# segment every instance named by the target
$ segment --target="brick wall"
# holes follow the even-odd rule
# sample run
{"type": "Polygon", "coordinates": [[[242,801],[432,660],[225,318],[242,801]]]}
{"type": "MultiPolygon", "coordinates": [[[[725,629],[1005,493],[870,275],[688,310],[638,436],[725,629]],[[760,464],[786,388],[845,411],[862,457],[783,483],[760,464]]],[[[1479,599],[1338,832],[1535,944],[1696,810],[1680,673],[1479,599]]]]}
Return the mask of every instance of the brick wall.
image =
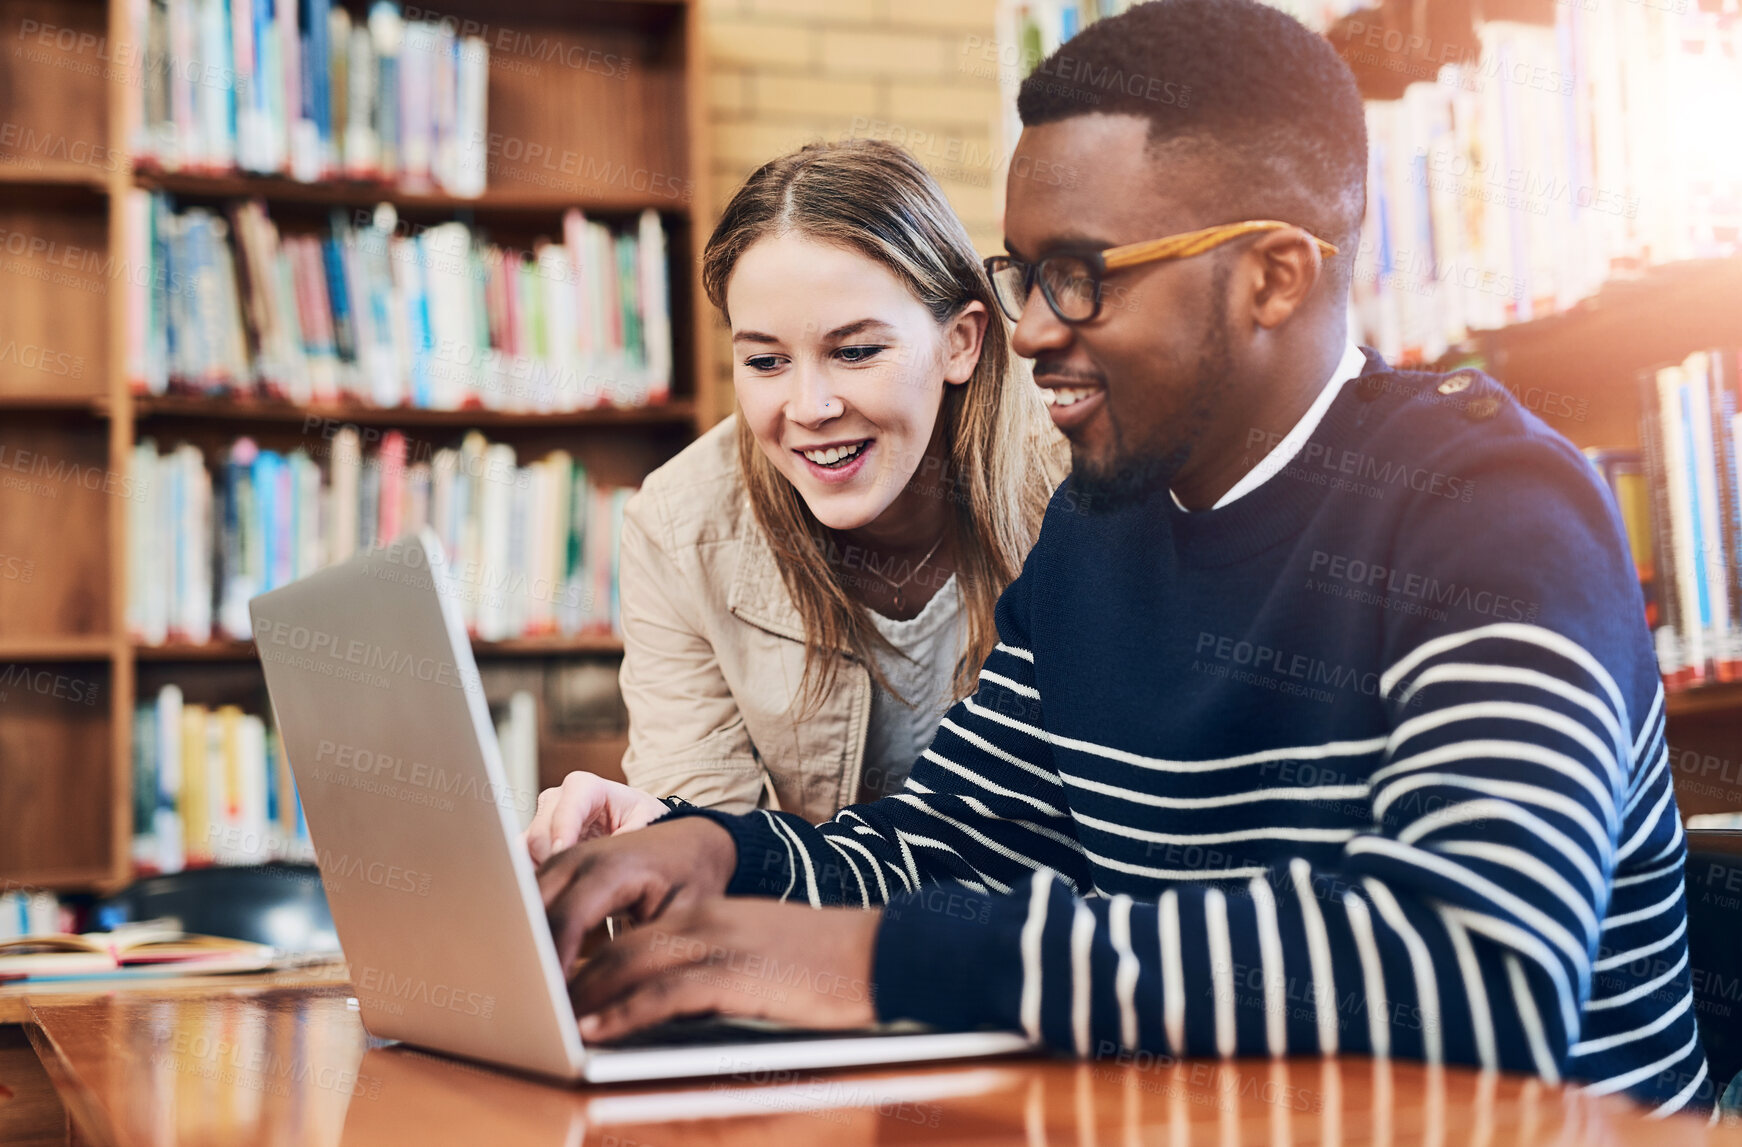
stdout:
{"type": "Polygon", "coordinates": [[[1005,167],[998,140],[1001,99],[996,75],[978,50],[992,40],[996,0],[701,0],[709,74],[712,139],[711,205],[718,211],[745,177],[765,160],[813,140],[865,135],[904,143],[937,176],[982,254],[1002,249],[998,213],[1005,167]]]}

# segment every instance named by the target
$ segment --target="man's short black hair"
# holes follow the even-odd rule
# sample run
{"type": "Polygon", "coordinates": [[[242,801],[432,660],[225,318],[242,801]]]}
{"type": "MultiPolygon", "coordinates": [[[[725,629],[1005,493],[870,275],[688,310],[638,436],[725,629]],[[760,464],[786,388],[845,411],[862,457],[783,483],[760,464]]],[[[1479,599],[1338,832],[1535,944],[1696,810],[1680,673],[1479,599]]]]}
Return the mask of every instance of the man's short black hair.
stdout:
{"type": "Polygon", "coordinates": [[[1328,42],[1280,10],[1254,0],[1155,0],[1091,25],[1040,64],[1019,88],[1018,109],[1023,125],[1035,126],[1087,114],[1130,114],[1150,119],[1150,145],[1160,153],[1212,163],[1218,222],[1273,217],[1305,227],[1343,249],[1337,269],[1348,275],[1364,209],[1367,146],[1363,105],[1352,74],[1328,42]]]}

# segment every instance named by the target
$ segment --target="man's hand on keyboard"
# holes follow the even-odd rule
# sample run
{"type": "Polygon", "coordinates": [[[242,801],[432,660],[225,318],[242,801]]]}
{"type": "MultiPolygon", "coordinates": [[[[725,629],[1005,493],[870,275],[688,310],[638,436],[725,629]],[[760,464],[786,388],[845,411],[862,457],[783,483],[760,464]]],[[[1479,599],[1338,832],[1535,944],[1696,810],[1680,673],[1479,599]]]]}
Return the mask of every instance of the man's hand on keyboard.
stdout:
{"type": "Polygon", "coordinates": [[[538,868],[537,879],[562,966],[569,970],[579,955],[584,937],[612,915],[642,924],[703,899],[722,896],[736,864],[736,848],[728,831],[704,817],[690,817],[632,832],[585,841],[553,855],[538,868]]]}
{"type": "Polygon", "coordinates": [[[814,909],[806,905],[762,900],[712,897],[668,909],[652,921],[624,933],[588,961],[570,985],[583,1039],[608,1040],[675,1017],[713,1012],[787,1022],[814,1028],[864,1028],[877,1021],[870,982],[874,943],[882,913],[857,909],[814,909]]]}

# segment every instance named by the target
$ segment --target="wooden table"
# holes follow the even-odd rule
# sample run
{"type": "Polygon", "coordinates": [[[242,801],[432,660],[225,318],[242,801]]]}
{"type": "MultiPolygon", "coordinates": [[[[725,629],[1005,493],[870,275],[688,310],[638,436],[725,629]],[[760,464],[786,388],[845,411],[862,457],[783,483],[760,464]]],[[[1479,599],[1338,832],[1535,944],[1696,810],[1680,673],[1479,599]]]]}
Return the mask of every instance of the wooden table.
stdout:
{"type": "Polygon", "coordinates": [[[1118,1064],[1044,1059],[1008,1059],[824,1074],[792,1073],[612,1088],[560,1087],[373,1041],[363,1031],[347,985],[280,987],[209,981],[168,990],[30,996],[31,1040],[77,1127],[77,1141],[121,1147],[221,1145],[526,1145],[540,1147],[669,1147],[700,1142],[719,1147],[823,1143],[831,1147],[868,1147],[876,1143],[1103,1147],[1288,1144],[1500,1147],[1507,1144],[1611,1145],[1742,1144],[1742,1129],[1712,1128],[1689,1117],[1652,1122],[1624,1099],[1591,1097],[1524,1078],[1361,1059],[1118,1064]]]}

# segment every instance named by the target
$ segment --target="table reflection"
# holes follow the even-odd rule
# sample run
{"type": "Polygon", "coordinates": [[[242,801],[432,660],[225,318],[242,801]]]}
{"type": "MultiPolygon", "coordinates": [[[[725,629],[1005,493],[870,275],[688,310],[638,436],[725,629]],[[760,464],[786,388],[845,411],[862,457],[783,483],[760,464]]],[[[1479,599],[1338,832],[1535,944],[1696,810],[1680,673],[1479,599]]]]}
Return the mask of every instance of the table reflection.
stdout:
{"type": "Polygon", "coordinates": [[[371,1147],[375,1145],[511,1143],[531,1147],[726,1147],[789,1143],[853,1147],[891,1141],[907,1144],[1006,1143],[1037,1147],[1180,1147],[1249,1144],[1404,1147],[1742,1142],[1732,1131],[1712,1131],[1690,1118],[1649,1124],[1624,1100],[1592,1097],[1531,1079],[1357,1058],[1179,1062],[1148,1056],[1085,1062],[1036,1057],[831,1073],[747,1072],[735,1077],[621,1087],[567,1087],[368,1039],[343,988],[150,998],[133,993],[34,1003],[43,1043],[58,1063],[63,1094],[96,1139],[130,1147],[223,1144],[371,1147]]]}

